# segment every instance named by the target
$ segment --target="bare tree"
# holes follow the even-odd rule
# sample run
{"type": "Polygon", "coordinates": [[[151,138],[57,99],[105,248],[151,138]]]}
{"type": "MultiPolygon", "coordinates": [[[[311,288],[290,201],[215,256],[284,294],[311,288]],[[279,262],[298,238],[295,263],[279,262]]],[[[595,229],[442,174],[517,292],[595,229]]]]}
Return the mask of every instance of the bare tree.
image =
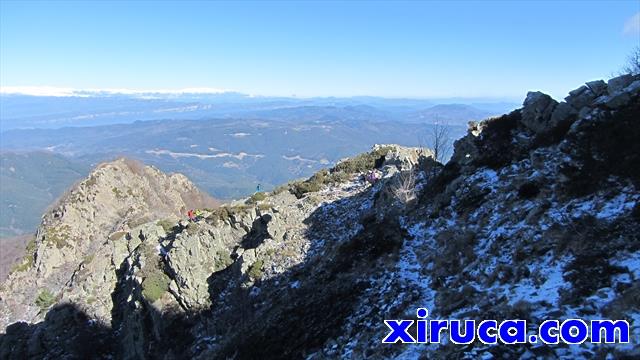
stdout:
{"type": "Polygon", "coordinates": [[[422,165],[424,173],[432,176],[436,175],[439,167],[436,163],[444,164],[451,154],[452,146],[452,140],[450,132],[450,128],[446,122],[443,122],[436,118],[435,122],[432,123],[430,129],[424,134],[418,136],[419,150],[421,156],[432,159],[431,161],[423,161],[422,165]]]}
{"type": "Polygon", "coordinates": [[[622,69],[620,74],[629,74],[636,75],[640,74],[640,46],[634,48],[630,54],[627,59],[627,63],[625,65],[622,69]]]}
{"type": "Polygon", "coordinates": [[[433,124],[431,131],[431,136],[429,140],[430,147],[434,154],[434,158],[437,162],[444,163],[449,156],[451,151],[451,140],[450,129],[445,122],[443,123],[437,119],[433,124]]]}

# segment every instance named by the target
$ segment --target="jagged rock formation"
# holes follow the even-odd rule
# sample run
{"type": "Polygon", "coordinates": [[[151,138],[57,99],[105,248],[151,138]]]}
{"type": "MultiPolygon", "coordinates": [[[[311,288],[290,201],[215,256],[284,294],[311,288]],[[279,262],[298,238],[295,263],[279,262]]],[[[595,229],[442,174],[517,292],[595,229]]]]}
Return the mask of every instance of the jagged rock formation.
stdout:
{"type": "MultiPolygon", "coordinates": [[[[159,214],[159,206],[137,208],[136,216],[125,213],[132,205],[105,190],[89,193],[87,180],[62,203],[77,198],[108,199],[117,206],[86,200],[86,207],[60,206],[46,215],[37,236],[33,268],[12,274],[1,293],[4,325],[20,320],[36,323],[36,300],[47,317],[38,324],[17,323],[9,326],[0,340],[0,357],[83,357],[152,358],[402,358],[501,357],[505,358],[639,356],[638,341],[623,345],[596,344],[567,347],[526,344],[521,346],[380,344],[387,331],[382,319],[414,318],[416,307],[428,307],[431,318],[494,319],[520,318],[536,325],[549,318],[623,318],[631,321],[636,339],[640,330],[640,225],[640,141],[640,76],[622,76],[606,82],[594,81],[574,91],[560,104],[542,93],[529,93],[522,108],[506,115],[470,125],[469,134],[456,142],[452,159],[445,165],[435,163],[428,151],[384,145],[301,182],[292,183],[269,194],[256,194],[249,199],[208,211],[199,223],[166,219],[183,204],[159,214]],[[382,179],[373,185],[362,180],[361,173],[376,168],[382,179]],[[60,228],[74,235],[59,249],[54,246],[60,228]],[[101,337],[90,350],[82,340],[88,331],[101,337]],[[149,216],[120,231],[121,218],[132,219],[149,216]],[[56,294],[52,300],[35,292],[44,286],[56,294]],[[78,261],[93,253],[93,261],[78,261]]],[[[168,196],[175,187],[169,185],[161,196],[168,196]]],[[[132,183],[124,177],[117,189],[132,183]]]]}
{"type": "Polygon", "coordinates": [[[96,320],[109,321],[112,307],[111,299],[105,294],[110,294],[116,282],[116,270],[129,252],[130,242],[120,239],[128,232],[132,238],[138,236],[134,229],[142,224],[160,219],[178,219],[190,206],[202,206],[211,201],[181,174],[165,175],[155,168],[143,166],[130,160],[121,159],[100,166],[66,195],[45,215],[25,258],[15,269],[1,288],[0,328],[18,320],[33,322],[41,319],[44,313],[34,302],[40,294],[49,294],[58,302],[68,302],[87,305],[88,315],[96,320]]]}

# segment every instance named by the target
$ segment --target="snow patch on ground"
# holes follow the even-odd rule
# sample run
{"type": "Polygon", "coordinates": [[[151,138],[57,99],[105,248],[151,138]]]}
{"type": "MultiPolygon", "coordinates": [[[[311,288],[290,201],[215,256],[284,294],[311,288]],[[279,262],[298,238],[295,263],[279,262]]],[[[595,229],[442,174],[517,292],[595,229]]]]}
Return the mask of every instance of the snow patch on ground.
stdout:
{"type": "Polygon", "coordinates": [[[623,214],[632,210],[636,204],[640,196],[637,194],[620,193],[619,195],[603,204],[600,209],[596,215],[597,218],[602,219],[609,219],[616,218],[623,214]]]}
{"type": "Polygon", "coordinates": [[[545,258],[543,262],[528,265],[531,274],[536,274],[544,278],[545,282],[537,286],[533,282],[531,278],[524,279],[511,288],[505,293],[509,298],[509,303],[512,305],[519,301],[523,300],[534,303],[542,301],[546,301],[558,308],[560,299],[558,291],[569,286],[563,279],[563,270],[572,259],[569,257],[559,260],[554,260],[549,253],[545,258]]]}
{"type": "Polygon", "coordinates": [[[571,219],[578,219],[587,216],[594,216],[600,220],[614,220],[623,215],[632,211],[640,199],[640,194],[632,188],[628,187],[623,189],[619,194],[612,198],[606,199],[601,195],[593,195],[573,200],[561,207],[552,207],[548,212],[550,217],[554,220],[560,223],[565,223],[571,219]]]}
{"type": "Polygon", "coordinates": [[[499,179],[498,175],[495,170],[489,169],[483,169],[476,172],[472,175],[467,178],[466,182],[470,184],[477,184],[478,187],[490,189],[492,193],[494,193],[499,184],[499,179]]]}
{"type": "MultiPolygon", "coordinates": [[[[399,260],[397,261],[395,275],[408,288],[417,290],[419,294],[418,298],[408,309],[413,310],[420,308],[427,308],[430,313],[435,310],[435,300],[436,292],[430,286],[431,279],[429,275],[424,275],[422,270],[428,270],[416,252],[416,250],[432,252],[435,246],[435,237],[440,229],[433,223],[428,226],[426,222],[421,222],[413,224],[408,224],[406,218],[401,218],[401,225],[407,232],[409,236],[404,241],[399,253],[399,260]]],[[[398,359],[417,359],[426,351],[434,349],[440,345],[437,344],[403,344],[403,351],[393,358],[398,359]]]]}
{"type": "Polygon", "coordinates": [[[424,266],[416,253],[416,249],[433,248],[435,241],[434,237],[436,233],[435,229],[427,228],[425,223],[419,223],[406,227],[403,220],[401,223],[411,238],[405,239],[400,251],[400,256],[397,265],[397,276],[412,287],[418,289],[420,293],[419,307],[425,307],[430,310],[435,309],[435,292],[430,287],[431,278],[422,274],[421,270],[424,266]]]}
{"type": "Polygon", "coordinates": [[[615,265],[628,268],[630,272],[633,276],[635,280],[640,280],[640,251],[636,251],[638,252],[623,254],[618,254],[616,259],[611,261],[612,265],[615,265]]]}

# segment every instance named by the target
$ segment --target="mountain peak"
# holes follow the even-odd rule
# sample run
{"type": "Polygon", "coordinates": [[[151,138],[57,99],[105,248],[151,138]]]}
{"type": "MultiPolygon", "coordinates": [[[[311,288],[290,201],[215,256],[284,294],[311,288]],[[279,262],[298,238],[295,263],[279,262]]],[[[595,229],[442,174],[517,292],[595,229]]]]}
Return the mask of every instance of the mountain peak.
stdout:
{"type": "MultiPolygon", "coordinates": [[[[110,162],[99,164],[86,179],[78,183],[65,194],[43,215],[41,223],[23,261],[17,266],[21,271],[13,272],[5,284],[7,292],[0,293],[7,306],[3,306],[0,313],[0,324],[5,322],[11,313],[20,313],[24,316],[37,316],[38,310],[29,297],[37,296],[38,287],[45,285],[49,292],[63,297],[78,270],[90,259],[98,255],[110,260],[113,256],[111,242],[122,234],[147,222],[168,219],[175,221],[185,215],[189,208],[215,207],[217,203],[207,195],[201,192],[182,174],[165,174],[155,168],[130,159],[121,158],[110,162]],[[37,287],[25,288],[22,279],[38,278],[37,287]],[[24,291],[15,291],[14,286],[20,287],[24,291]]],[[[98,313],[102,316],[106,316],[108,309],[101,309],[98,313]]],[[[122,260],[114,260],[117,265],[122,260]]]]}

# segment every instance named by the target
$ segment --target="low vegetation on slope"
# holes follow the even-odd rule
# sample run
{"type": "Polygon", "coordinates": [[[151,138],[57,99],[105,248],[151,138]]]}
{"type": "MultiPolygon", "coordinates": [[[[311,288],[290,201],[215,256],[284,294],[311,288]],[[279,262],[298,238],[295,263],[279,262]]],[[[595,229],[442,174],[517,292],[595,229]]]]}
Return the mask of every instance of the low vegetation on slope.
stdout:
{"type": "Polygon", "coordinates": [[[273,192],[277,193],[281,191],[287,190],[299,198],[310,192],[316,192],[322,189],[323,186],[333,184],[345,182],[355,175],[380,167],[384,161],[385,156],[392,147],[383,146],[375,149],[370,152],[358,155],[352,158],[346,159],[340,162],[334,167],[330,169],[322,169],[308,179],[291,183],[282,188],[278,188],[273,192]]]}

